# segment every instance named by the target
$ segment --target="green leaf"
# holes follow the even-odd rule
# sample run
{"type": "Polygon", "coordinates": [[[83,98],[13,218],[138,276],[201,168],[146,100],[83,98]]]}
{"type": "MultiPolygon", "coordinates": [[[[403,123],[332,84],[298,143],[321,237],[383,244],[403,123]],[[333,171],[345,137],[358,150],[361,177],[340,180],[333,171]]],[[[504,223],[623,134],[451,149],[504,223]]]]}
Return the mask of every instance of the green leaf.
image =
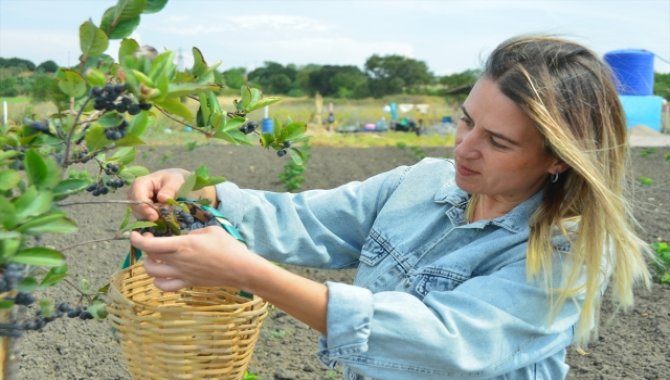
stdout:
{"type": "Polygon", "coordinates": [[[61,266],[65,263],[63,254],[56,250],[44,247],[33,247],[18,251],[19,252],[9,260],[13,262],[37,266],[46,266],[50,267],[61,266]]]}
{"type": "Polygon", "coordinates": [[[38,286],[38,284],[34,277],[25,277],[19,282],[18,287],[17,287],[20,292],[32,293],[38,286]]]}
{"type": "Polygon", "coordinates": [[[192,173],[186,177],[184,182],[180,188],[175,196],[175,198],[186,198],[191,191],[193,191],[195,185],[197,180],[197,175],[193,173],[192,173]]]}
{"type": "Polygon", "coordinates": [[[77,230],[76,224],[71,220],[60,213],[52,213],[32,219],[16,228],[16,231],[35,235],[43,233],[71,233],[77,230]]]}
{"type": "Polygon", "coordinates": [[[79,31],[80,47],[82,52],[85,57],[96,56],[102,54],[107,50],[109,43],[108,37],[103,31],[93,24],[91,20],[85,22],[80,26],[79,31]]]}
{"type": "Polygon", "coordinates": [[[306,130],[306,126],[304,123],[296,122],[292,122],[283,126],[284,130],[283,136],[285,140],[294,140],[300,137],[305,134],[306,130]]]}
{"type": "Polygon", "coordinates": [[[136,137],[140,137],[145,131],[148,125],[149,119],[149,112],[142,112],[137,115],[131,120],[127,129],[127,135],[131,135],[136,137]]]}
{"type": "Polygon", "coordinates": [[[218,87],[214,85],[207,83],[169,83],[167,92],[166,97],[179,97],[191,95],[205,91],[213,91],[218,89],[218,87]]]}
{"type": "Polygon", "coordinates": [[[303,165],[304,163],[304,158],[302,152],[296,149],[292,148],[288,150],[288,152],[293,162],[297,165],[303,165]]]}
{"type": "Polygon", "coordinates": [[[102,148],[108,144],[109,140],[105,138],[104,132],[104,128],[99,125],[95,125],[90,127],[86,134],[85,141],[86,141],[86,145],[89,151],[96,151],[102,148]]]}
{"type": "Polygon", "coordinates": [[[125,182],[129,183],[133,181],[137,177],[146,175],[150,173],[148,169],[142,166],[136,166],[129,166],[125,167],[120,171],[119,175],[125,182]]]}
{"type": "Polygon", "coordinates": [[[139,16],[144,10],[146,6],[146,0],[119,0],[115,7],[114,18],[121,21],[135,18],[139,16]]]}
{"type": "Polygon", "coordinates": [[[138,229],[153,227],[157,226],[157,222],[145,221],[136,221],[134,222],[129,224],[122,229],[122,231],[130,231],[138,229]]]}
{"type": "Polygon", "coordinates": [[[84,78],[79,73],[74,70],[65,68],[60,68],[55,75],[57,80],[58,86],[60,90],[68,96],[77,98],[82,96],[86,94],[86,82],[84,78]]]}
{"type": "Polygon", "coordinates": [[[133,39],[123,39],[119,48],[118,55],[118,60],[120,64],[125,65],[126,63],[126,58],[133,58],[134,54],[138,51],[140,47],[138,43],[133,39]]]}
{"type": "Polygon", "coordinates": [[[0,240],[11,239],[19,239],[21,236],[21,234],[15,231],[1,231],[0,229],[0,240]]]}
{"type": "Polygon", "coordinates": [[[194,62],[192,70],[192,74],[197,78],[202,76],[207,70],[207,65],[201,51],[197,47],[193,47],[192,50],[194,62]]]}
{"type": "Polygon", "coordinates": [[[140,16],[134,18],[126,20],[120,21],[108,34],[109,39],[120,39],[125,38],[131,35],[134,30],[136,29],[140,22],[140,16]]]}
{"type": "Polygon", "coordinates": [[[99,87],[103,87],[106,83],[106,78],[103,72],[97,69],[93,68],[89,68],[85,73],[86,80],[90,86],[99,87]]]}
{"type": "Polygon", "coordinates": [[[21,239],[4,239],[0,241],[0,258],[10,258],[16,254],[21,246],[21,239]]]}
{"type": "Polygon", "coordinates": [[[89,280],[85,278],[81,278],[79,284],[79,288],[82,292],[87,293],[90,291],[91,285],[89,280]]]}
{"type": "Polygon", "coordinates": [[[278,97],[267,97],[260,100],[250,102],[245,109],[246,113],[249,113],[253,111],[278,102],[282,99],[278,97]]]}
{"type": "Polygon", "coordinates": [[[127,207],[123,218],[121,223],[119,227],[119,230],[123,231],[126,226],[128,225],[132,211],[131,207],[127,207]]]}
{"type": "Polygon", "coordinates": [[[4,191],[9,190],[15,188],[22,178],[16,170],[6,170],[0,171],[0,191],[4,191]]]}
{"type": "Polygon", "coordinates": [[[173,76],[176,70],[176,65],[173,63],[174,59],[174,52],[167,50],[157,55],[153,60],[151,64],[151,68],[148,73],[148,75],[152,80],[157,81],[161,78],[165,78],[169,79],[173,76]]]}
{"type": "Polygon", "coordinates": [[[43,191],[37,191],[32,185],[20,196],[13,202],[16,212],[16,216],[20,223],[29,218],[41,215],[51,209],[53,202],[53,195],[51,192],[43,191]]]}
{"type": "Polygon", "coordinates": [[[55,285],[64,279],[68,276],[68,265],[62,265],[53,267],[52,267],[42,280],[40,284],[40,288],[44,288],[55,285]]]}
{"type": "Polygon", "coordinates": [[[48,167],[46,161],[36,150],[30,149],[25,153],[24,162],[25,169],[30,183],[37,187],[41,184],[44,179],[48,174],[48,167]]]}
{"type": "Polygon", "coordinates": [[[102,116],[98,121],[99,124],[106,128],[109,128],[118,126],[121,122],[125,120],[125,118],[121,114],[114,112],[109,112],[102,116]]]}
{"type": "Polygon", "coordinates": [[[147,3],[143,12],[144,13],[154,13],[158,12],[163,9],[163,8],[166,4],[168,0],[147,0],[147,3]]]}
{"type": "Polygon", "coordinates": [[[87,311],[97,319],[103,319],[107,317],[108,313],[106,309],[106,304],[101,301],[95,301],[90,305],[88,306],[87,311]]]}
{"type": "Polygon", "coordinates": [[[7,300],[3,299],[1,300],[0,301],[0,310],[3,310],[12,308],[14,306],[14,302],[10,300],[7,300]]]}
{"type": "Polygon", "coordinates": [[[654,180],[651,178],[645,176],[642,176],[638,177],[638,179],[639,183],[643,186],[650,186],[654,185],[654,180]]]}
{"type": "Polygon", "coordinates": [[[18,155],[18,152],[15,150],[8,150],[6,151],[0,151],[0,164],[9,164],[11,159],[12,159],[18,155]]]}
{"type": "Polygon", "coordinates": [[[207,177],[205,178],[201,177],[197,177],[197,180],[195,185],[194,186],[193,190],[199,190],[205,187],[215,185],[226,181],[225,177],[221,176],[210,176],[212,177],[207,177]]]}
{"type": "Polygon", "coordinates": [[[59,199],[63,199],[66,197],[79,192],[83,190],[88,186],[89,182],[88,180],[74,178],[70,178],[59,182],[53,190],[54,198],[59,199]]]}
{"type": "Polygon", "coordinates": [[[136,156],[136,150],[131,147],[124,147],[119,149],[110,157],[109,162],[117,162],[125,165],[135,160],[136,156]]]}
{"type": "Polygon", "coordinates": [[[190,110],[186,105],[182,103],[176,98],[169,98],[156,102],[155,104],[171,114],[179,116],[185,120],[189,122],[193,120],[194,116],[190,110]]]}

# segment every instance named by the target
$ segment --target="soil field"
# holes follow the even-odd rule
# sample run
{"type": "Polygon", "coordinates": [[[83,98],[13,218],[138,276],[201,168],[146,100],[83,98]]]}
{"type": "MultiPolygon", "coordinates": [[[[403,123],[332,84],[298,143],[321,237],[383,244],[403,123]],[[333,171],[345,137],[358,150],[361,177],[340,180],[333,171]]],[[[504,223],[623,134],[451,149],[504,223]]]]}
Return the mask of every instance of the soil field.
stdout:
{"type": "MultiPolygon", "coordinates": [[[[572,368],[569,379],[668,379],[670,371],[670,287],[655,284],[651,292],[638,291],[635,308],[630,313],[614,315],[609,304],[604,308],[599,340],[590,346],[586,356],[570,351],[568,360],[572,368]]],[[[130,379],[108,322],[71,320],[65,318],[52,322],[41,332],[27,334],[16,343],[16,356],[12,358],[18,380],[130,379]]],[[[339,371],[325,369],[316,358],[318,334],[279,310],[273,309],[265,323],[249,369],[261,379],[333,379],[341,377],[339,371]]],[[[244,187],[283,191],[283,184],[277,179],[284,162],[273,154],[259,149],[214,145],[206,145],[187,152],[181,147],[166,147],[144,150],[138,161],[152,169],[177,166],[193,170],[202,164],[209,166],[211,174],[222,175],[244,187]]],[[[450,150],[433,148],[419,149],[384,148],[344,149],[314,147],[305,175],[303,189],[328,188],[353,180],[359,180],[399,165],[415,163],[421,154],[441,157],[450,156],[450,150]]],[[[653,186],[636,186],[635,211],[641,223],[643,237],[648,241],[670,241],[670,163],[665,157],[670,149],[661,147],[644,158],[642,147],[633,151],[635,176],[645,176],[654,180],[653,186]]],[[[96,286],[103,285],[118,267],[128,250],[128,241],[117,240],[100,242],[68,248],[65,252],[71,264],[72,283],[86,277],[96,286]]],[[[70,215],[74,215],[80,226],[80,233],[52,238],[49,243],[61,250],[83,241],[113,237],[119,225],[126,207],[124,205],[69,205],[70,215]]],[[[348,282],[353,278],[353,271],[328,271],[291,267],[294,271],[320,281],[330,280],[348,282]]],[[[57,301],[77,302],[76,292],[63,287],[48,292],[57,301]]],[[[125,199],[123,191],[107,199],[125,199]]],[[[79,197],[67,201],[91,198],[79,197]]]]}

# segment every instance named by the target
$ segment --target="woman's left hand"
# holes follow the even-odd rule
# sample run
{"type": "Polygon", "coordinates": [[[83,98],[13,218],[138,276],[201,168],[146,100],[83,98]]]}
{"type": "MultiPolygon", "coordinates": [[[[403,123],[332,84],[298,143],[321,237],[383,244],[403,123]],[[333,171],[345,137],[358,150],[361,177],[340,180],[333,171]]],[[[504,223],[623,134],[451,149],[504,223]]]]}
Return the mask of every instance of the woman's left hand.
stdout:
{"type": "Polygon", "coordinates": [[[160,289],[166,291],[175,291],[185,287],[194,285],[203,286],[230,286],[245,290],[249,271],[253,271],[259,260],[264,260],[250,251],[245,246],[219,227],[212,226],[192,231],[186,235],[163,237],[155,237],[148,233],[141,235],[137,232],[133,232],[130,237],[131,244],[145,253],[144,265],[147,273],[155,279],[155,285],[160,289]]]}

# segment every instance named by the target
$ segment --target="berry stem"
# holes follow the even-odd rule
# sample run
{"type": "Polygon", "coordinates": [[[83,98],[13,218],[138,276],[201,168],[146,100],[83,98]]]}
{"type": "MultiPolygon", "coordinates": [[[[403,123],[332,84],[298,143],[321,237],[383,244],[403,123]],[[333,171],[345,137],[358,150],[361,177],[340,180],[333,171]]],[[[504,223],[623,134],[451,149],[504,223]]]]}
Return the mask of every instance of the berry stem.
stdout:
{"type": "Polygon", "coordinates": [[[59,252],[63,252],[84,245],[96,243],[101,242],[111,241],[122,240],[129,240],[129,238],[124,236],[114,236],[116,237],[98,239],[90,240],[86,241],[78,242],[69,246],[64,247],[59,249],[59,252]]]}
{"type": "MultiPolygon", "coordinates": [[[[62,168],[65,169],[71,164],[70,159],[70,151],[74,134],[80,118],[83,112],[90,100],[93,94],[89,93],[84,102],[80,107],[71,126],[70,130],[67,137],[65,141],[65,148],[63,161],[62,168]]],[[[61,174],[61,179],[65,179],[65,175],[67,174],[67,170],[63,170],[61,174]]]]}
{"type": "Polygon", "coordinates": [[[156,105],[154,105],[156,109],[157,109],[167,117],[172,120],[184,126],[189,127],[203,134],[207,137],[210,138],[214,136],[214,134],[203,129],[199,127],[190,125],[187,123],[175,117],[156,105]]]}

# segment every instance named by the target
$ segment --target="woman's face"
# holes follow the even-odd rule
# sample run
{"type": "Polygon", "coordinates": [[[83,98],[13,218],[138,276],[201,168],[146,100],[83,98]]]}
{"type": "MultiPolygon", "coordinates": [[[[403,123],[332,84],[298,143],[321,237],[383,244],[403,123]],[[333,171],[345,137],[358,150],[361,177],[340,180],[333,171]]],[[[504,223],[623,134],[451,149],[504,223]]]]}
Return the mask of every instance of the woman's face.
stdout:
{"type": "Polygon", "coordinates": [[[458,123],[456,134],[456,144],[454,152],[456,167],[456,183],[463,191],[494,197],[500,200],[517,203],[526,199],[539,190],[551,174],[561,169],[563,164],[545,151],[543,138],[532,122],[511,99],[507,98],[499,89],[497,84],[489,79],[481,78],[475,85],[462,106],[463,115],[458,123]]]}

